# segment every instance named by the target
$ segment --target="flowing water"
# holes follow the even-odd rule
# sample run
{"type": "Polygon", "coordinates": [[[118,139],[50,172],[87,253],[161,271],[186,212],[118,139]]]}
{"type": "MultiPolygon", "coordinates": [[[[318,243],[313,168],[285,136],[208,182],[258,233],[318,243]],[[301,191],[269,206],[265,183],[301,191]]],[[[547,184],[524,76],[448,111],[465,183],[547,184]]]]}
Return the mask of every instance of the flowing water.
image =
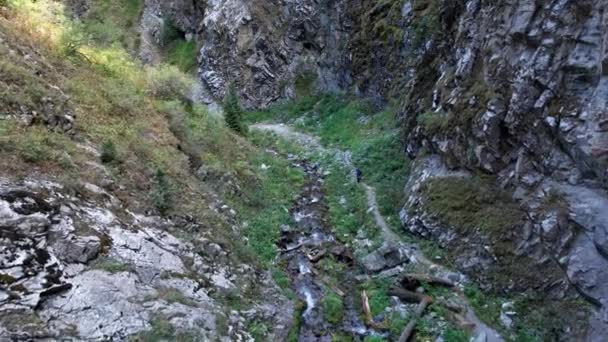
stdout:
{"type": "Polygon", "coordinates": [[[332,341],[332,334],[339,333],[364,337],[374,332],[367,329],[360,318],[359,311],[360,305],[352,276],[354,272],[352,253],[334,237],[327,215],[328,210],[323,191],[323,170],[311,162],[291,157],[292,165],[305,171],[307,181],[290,212],[296,225],[288,229],[283,229],[279,245],[282,251],[282,258],[292,281],[293,288],[304,304],[298,341],[332,341]],[[344,313],[341,322],[329,322],[324,311],[324,299],[332,292],[341,298],[344,304],[344,313]],[[323,258],[331,258],[340,265],[341,274],[326,274],[321,265],[323,258]],[[340,279],[338,283],[332,283],[332,279],[340,279]]]}

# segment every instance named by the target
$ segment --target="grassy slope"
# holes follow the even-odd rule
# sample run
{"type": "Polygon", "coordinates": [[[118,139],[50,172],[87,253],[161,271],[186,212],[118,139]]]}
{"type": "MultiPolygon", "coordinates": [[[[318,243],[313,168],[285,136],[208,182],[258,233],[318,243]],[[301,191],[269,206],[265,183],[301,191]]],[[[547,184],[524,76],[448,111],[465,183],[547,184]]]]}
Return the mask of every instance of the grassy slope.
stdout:
{"type": "MultiPolygon", "coordinates": [[[[289,222],[285,209],[302,183],[302,175],[283,160],[271,157],[261,149],[224,127],[223,121],[209,114],[204,106],[190,106],[183,100],[185,91],[192,81],[177,69],[162,65],[153,69],[142,66],[131,54],[135,35],[133,31],[142,1],[91,1],[92,12],[79,23],[72,22],[65,14],[66,10],[61,3],[49,0],[29,1],[14,1],[11,10],[0,8],[0,68],[3,76],[0,80],[0,159],[0,175],[14,180],[33,175],[53,179],[78,192],[85,182],[100,184],[109,177],[114,183],[109,190],[132,210],[157,210],[169,215],[192,215],[207,228],[203,233],[230,250],[234,261],[271,268],[274,261],[274,240],[281,224],[289,222]],[[70,98],[69,105],[76,115],[76,136],[70,136],[50,131],[41,124],[26,126],[4,114],[18,113],[21,106],[29,110],[40,110],[43,97],[51,97],[57,101],[62,93],[70,98]],[[247,240],[236,234],[226,221],[208,207],[214,202],[215,193],[239,211],[238,222],[249,222],[244,231],[247,240]],[[86,151],[85,144],[103,152],[106,167],[110,174],[106,175],[95,166],[103,163],[100,156],[86,151]],[[199,166],[204,166],[208,174],[204,182],[194,175],[199,166]],[[262,172],[262,163],[271,167],[267,172],[262,172]]],[[[242,307],[257,299],[255,291],[239,294],[239,301],[226,301],[227,305],[242,307]]],[[[191,237],[189,232],[177,233],[186,240],[191,237]]]]}

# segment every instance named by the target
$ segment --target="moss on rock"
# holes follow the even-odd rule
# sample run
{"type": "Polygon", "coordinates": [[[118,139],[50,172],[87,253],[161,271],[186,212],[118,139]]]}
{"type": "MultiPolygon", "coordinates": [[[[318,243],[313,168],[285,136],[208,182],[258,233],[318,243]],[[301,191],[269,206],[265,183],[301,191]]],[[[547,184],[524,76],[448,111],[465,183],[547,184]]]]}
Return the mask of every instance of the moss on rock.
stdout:
{"type": "Polygon", "coordinates": [[[425,208],[440,219],[462,233],[468,233],[474,230],[479,230],[494,235],[499,234],[524,223],[524,213],[519,207],[517,203],[510,198],[509,194],[493,185],[489,181],[479,177],[467,178],[448,177],[429,180],[423,185],[422,189],[425,200],[425,208]]]}

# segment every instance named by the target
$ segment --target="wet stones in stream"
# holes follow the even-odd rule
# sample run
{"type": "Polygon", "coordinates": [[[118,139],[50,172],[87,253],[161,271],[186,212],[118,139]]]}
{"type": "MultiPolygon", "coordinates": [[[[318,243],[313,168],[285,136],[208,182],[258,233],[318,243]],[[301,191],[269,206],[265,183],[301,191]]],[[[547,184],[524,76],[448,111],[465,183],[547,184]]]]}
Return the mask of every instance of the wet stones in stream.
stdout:
{"type": "Polygon", "coordinates": [[[290,211],[295,223],[294,227],[284,226],[278,244],[282,252],[282,258],[292,282],[293,289],[304,304],[298,341],[332,341],[332,334],[339,333],[354,335],[364,335],[368,333],[358,314],[357,300],[351,296],[356,293],[352,279],[353,257],[349,249],[336,240],[327,217],[328,208],[323,194],[323,172],[319,166],[304,160],[292,159],[293,166],[303,169],[308,180],[290,211]],[[331,292],[341,297],[344,314],[340,322],[328,322],[323,302],[331,292]],[[325,274],[318,265],[323,259],[332,257],[344,271],[339,274],[325,274]],[[331,284],[331,279],[339,279],[338,284],[331,284]]]}

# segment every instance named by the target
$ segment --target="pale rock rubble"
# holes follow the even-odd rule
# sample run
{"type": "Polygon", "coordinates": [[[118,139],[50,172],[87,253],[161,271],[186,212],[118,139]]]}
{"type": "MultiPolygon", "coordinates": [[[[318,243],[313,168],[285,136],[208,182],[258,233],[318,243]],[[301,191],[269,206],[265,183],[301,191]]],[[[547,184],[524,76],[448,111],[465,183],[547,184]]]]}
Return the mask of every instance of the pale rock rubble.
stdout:
{"type": "MultiPolygon", "coordinates": [[[[246,282],[259,281],[252,267],[233,265],[226,260],[226,253],[218,244],[201,237],[194,244],[177,238],[168,231],[180,222],[161,218],[134,214],[111,204],[113,198],[103,203],[68,196],[60,184],[31,179],[21,184],[12,184],[5,180],[0,180],[0,313],[0,339],[18,339],[71,337],[84,340],[127,340],[130,336],[151,330],[157,320],[165,320],[178,331],[191,334],[202,340],[222,337],[222,340],[250,340],[241,312],[235,312],[228,317],[222,305],[211,297],[215,292],[230,291],[246,282]],[[226,332],[216,325],[218,321],[224,321],[233,326],[226,332]],[[14,324],[21,320],[32,322],[27,325],[14,324]]],[[[285,331],[289,326],[289,312],[277,316],[275,306],[261,302],[247,313],[249,318],[263,317],[283,325],[285,331]]],[[[273,291],[272,279],[260,279],[269,284],[268,291],[273,291]]],[[[281,300],[281,294],[273,294],[273,298],[281,300]]]]}

